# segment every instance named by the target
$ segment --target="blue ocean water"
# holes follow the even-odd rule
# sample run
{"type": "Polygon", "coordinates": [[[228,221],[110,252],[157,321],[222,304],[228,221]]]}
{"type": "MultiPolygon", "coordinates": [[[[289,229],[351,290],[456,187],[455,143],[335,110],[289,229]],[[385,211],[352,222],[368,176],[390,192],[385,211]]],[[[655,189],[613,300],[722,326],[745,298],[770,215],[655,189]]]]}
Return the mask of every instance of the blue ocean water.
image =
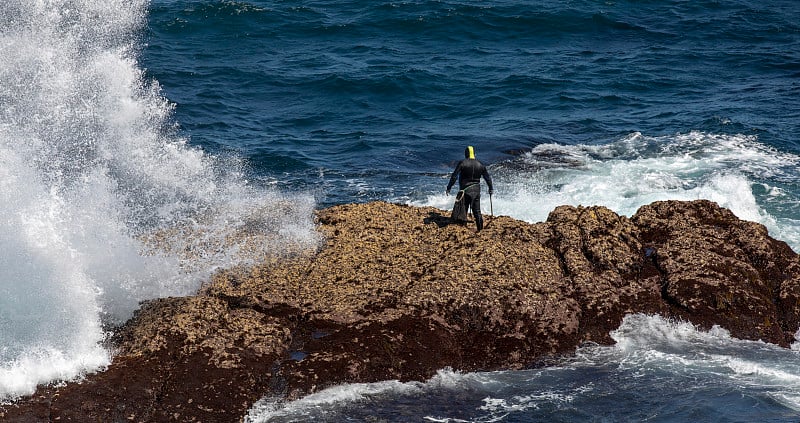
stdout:
{"type": "MultiPolygon", "coordinates": [[[[794,154],[800,151],[798,109],[800,65],[798,38],[799,7],[795,1],[668,2],[592,1],[536,2],[403,1],[399,2],[323,2],[153,1],[143,65],[163,86],[168,99],[177,103],[176,120],[196,144],[214,153],[232,150],[246,156],[257,179],[315,192],[321,205],[380,199],[418,200],[432,190],[441,191],[440,177],[461,154],[465,145],[473,144],[484,161],[525,165],[519,154],[545,144],[594,147],[613,144],[639,132],[646,138],[667,137],[651,145],[635,146],[632,155],[651,156],[673,144],[670,137],[690,133],[751,139],[757,144],[794,154]]],[[[700,139],[701,146],[685,145],[676,154],[691,153],[717,141],[700,139]]]]}
{"type": "MultiPolygon", "coordinates": [[[[560,204],[604,205],[626,216],[654,200],[710,198],[742,217],[765,224],[772,235],[800,251],[800,3],[793,0],[666,1],[367,1],[99,0],[5,0],[0,11],[0,247],[0,402],[31,392],[37,384],[75,379],[110,362],[102,343],[111,325],[125,320],[143,299],[192,293],[214,269],[248,261],[251,246],[237,245],[230,236],[257,225],[263,231],[263,255],[318,243],[311,211],[333,204],[381,200],[449,208],[452,198],[443,193],[450,171],[470,144],[495,178],[495,194],[485,211],[537,222],[560,204]]],[[[797,422],[800,411],[800,357],[796,350],[731,339],[722,331],[700,332],[686,325],[645,316],[631,316],[615,334],[616,347],[585,346],[566,361],[531,371],[464,374],[444,369],[431,381],[406,384],[394,382],[336,387],[290,404],[266,398],[250,410],[249,421],[629,421],[797,422]]]]}

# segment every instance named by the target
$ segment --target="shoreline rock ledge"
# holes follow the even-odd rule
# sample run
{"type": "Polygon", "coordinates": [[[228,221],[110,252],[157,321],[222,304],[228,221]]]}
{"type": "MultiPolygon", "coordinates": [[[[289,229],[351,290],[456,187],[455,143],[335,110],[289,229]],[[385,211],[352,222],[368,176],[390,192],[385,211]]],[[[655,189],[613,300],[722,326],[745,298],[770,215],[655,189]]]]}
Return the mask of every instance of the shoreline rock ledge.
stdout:
{"type": "Polygon", "coordinates": [[[501,216],[490,219],[486,229],[476,234],[473,226],[452,225],[440,210],[379,202],[336,206],[316,212],[325,241],[318,251],[283,259],[272,259],[258,267],[220,271],[196,296],[148,301],[114,337],[115,358],[109,368],[72,383],[42,387],[33,395],[0,408],[0,419],[7,421],[176,421],[227,422],[241,420],[253,403],[266,396],[291,400],[335,384],[389,380],[426,380],[445,367],[466,371],[529,368],[574,351],[582,342],[613,343],[608,333],[618,327],[626,314],[642,313],[689,321],[705,330],[717,324],[737,337],[788,346],[800,326],[800,260],[788,245],[769,236],[764,226],[738,219],[732,212],[706,200],[689,202],[667,201],[645,205],[630,219],[603,207],[557,207],[544,222],[531,224],[501,216]]]}

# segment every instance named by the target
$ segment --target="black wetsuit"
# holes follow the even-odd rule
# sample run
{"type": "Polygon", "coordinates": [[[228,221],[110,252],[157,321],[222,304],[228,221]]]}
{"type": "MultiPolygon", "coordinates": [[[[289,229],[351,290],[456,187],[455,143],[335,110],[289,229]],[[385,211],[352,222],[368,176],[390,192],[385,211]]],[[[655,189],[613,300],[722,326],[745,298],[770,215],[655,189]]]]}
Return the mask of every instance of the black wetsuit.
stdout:
{"type": "Polygon", "coordinates": [[[459,162],[451,176],[450,180],[447,187],[447,192],[449,193],[456,180],[459,180],[460,190],[464,190],[464,201],[471,209],[479,231],[483,229],[483,221],[480,208],[480,179],[482,176],[488,185],[490,196],[493,192],[493,187],[492,180],[486,168],[481,162],[476,159],[464,159],[459,162]]]}

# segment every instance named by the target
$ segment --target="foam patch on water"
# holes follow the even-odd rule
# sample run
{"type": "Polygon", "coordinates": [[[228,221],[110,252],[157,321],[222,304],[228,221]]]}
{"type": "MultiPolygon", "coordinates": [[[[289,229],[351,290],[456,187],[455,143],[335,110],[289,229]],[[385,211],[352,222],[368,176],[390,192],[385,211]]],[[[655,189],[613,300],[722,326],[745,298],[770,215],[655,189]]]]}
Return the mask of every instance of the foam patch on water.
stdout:
{"type": "MultiPolygon", "coordinates": [[[[605,206],[622,215],[631,216],[642,206],[656,201],[708,199],[732,210],[739,218],[765,224],[772,236],[785,241],[796,250],[800,250],[800,205],[795,196],[800,184],[800,157],[778,151],[761,143],[753,136],[712,134],[700,132],[652,138],[636,132],[616,142],[603,145],[572,145],[542,144],[515,160],[494,164],[491,169],[496,188],[491,205],[495,215],[506,215],[530,222],[544,221],[552,210],[559,205],[605,206]]],[[[437,194],[410,203],[417,205],[428,205],[448,210],[452,207],[453,197],[437,194]]],[[[482,209],[485,215],[490,211],[486,199],[482,199],[482,209]]]]}
{"type": "Polygon", "coordinates": [[[427,382],[400,382],[395,380],[373,383],[360,383],[339,385],[314,393],[295,401],[285,402],[279,399],[268,397],[262,399],[252,406],[244,420],[249,423],[264,423],[272,421],[308,421],[335,416],[338,411],[350,406],[379,402],[386,398],[409,397],[417,397],[433,391],[449,390],[486,389],[492,386],[502,386],[503,382],[481,373],[472,373],[466,374],[443,368],[427,382]]]}
{"type": "Polygon", "coordinates": [[[376,397],[390,395],[406,395],[420,392],[420,385],[412,383],[402,383],[398,381],[386,381],[369,384],[351,384],[333,387],[307,396],[301,399],[287,403],[283,403],[280,399],[268,398],[261,399],[250,409],[244,421],[250,423],[268,422],[274,419],[291,417],[291,421],[299,421],[305,419],[312,420],[333,412],[338,407],[369,400],[376,397]]]}
{"type": "Polygon", "coordinates": [[[797,351],[758,341],[739,340],[731,337],[728,331],[716,326],[708,331],[701,331],[689,323],[671,321],[658,316],[649,316],[638,314],[627,316],[618,330],[611,332],[617,344],[613,347],[606,348],[604,352],[590,359],[614,360],[619,361],[622,368],[633,368],[667,370],[675,374],[698,375],[713,375],[710,381],[717,384],[726,383],[733,387],[752,389],[753,391],[768,390],[771,397],[780,398],[783,405],[800,412],[800,402],[791,400],[800,398],[800,355],[797,351]]]}
{"type": "MultiPolygon", "coordinates": [[[[530,395],[491,393],[481,410],[489,412],[487,418],[514,414],[523,415],[542,408],[577,410],[571,406],[578,402],[577,409],[594,402],[593,397],[603,398],[623,388],[637,389],[639,380],[645,381],[643,389],[658,391],[649,381],[660,380],[664,383],[683,383],[691,381],[683,390],[700,398],[706,396],[705,390],[731,391],[768,396],[791,410],[800,410],[800,356],[797,352],[759,341],[739,340],[730,336],[729,332],[719,327],[704,331],[687,322],[670,320],[659,316],[636,314],[626,316],[619,328],[610,334],[617,344],[610,346],[589,345],[578,348],[574,356],[557,365],[548,368],[518,372],[517,384],[532,390],[530,395]],[[586,383],[584,374],[595,375],[586,383]]],[[[496,372],[497,377],[506,377],[510,372],[496,372]]]]}

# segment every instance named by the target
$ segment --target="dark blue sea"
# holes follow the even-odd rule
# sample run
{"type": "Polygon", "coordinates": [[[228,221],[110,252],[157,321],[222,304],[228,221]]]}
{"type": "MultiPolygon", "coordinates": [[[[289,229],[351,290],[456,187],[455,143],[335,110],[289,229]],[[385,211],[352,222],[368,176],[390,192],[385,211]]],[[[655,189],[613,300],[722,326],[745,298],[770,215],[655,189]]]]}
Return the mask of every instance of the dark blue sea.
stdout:
{"type": "MultiPolygon", "coordinates": [[[[469,144],[491,172],[496,190],[483,212],[537,222],[558,205],[602,205],[628,217],[653,200],[710,198],[741,218],[765,224],[772,235],[800,251],[800,2],[793,0],[533,1],[406,1],[4,0],[0,14],[0,269],[0,402],[32,392],[36,385],[75,379],[108,365],[111,354],[102,347],[111,327],[127,319],[143,299],[193,293],[213,270],[319,244],[312,211],[335,204],[381,200],[449,209],[453,200],[444,193],[450,172],[469,144]],[[263,251],[231,241],[243,228],[260,227],[263,251]]],[[[443,368],[431,381],[338,386],[291,403],[265,397],[251,409],[246,421],[463,422],[800,422],[800,343],[791,349],[731,338],[722,328],[707,332],[654,316],[631,315],[613,335],[616,346],[585,345],[564,361],[529,371],[465,373],[443,368]]]]}

